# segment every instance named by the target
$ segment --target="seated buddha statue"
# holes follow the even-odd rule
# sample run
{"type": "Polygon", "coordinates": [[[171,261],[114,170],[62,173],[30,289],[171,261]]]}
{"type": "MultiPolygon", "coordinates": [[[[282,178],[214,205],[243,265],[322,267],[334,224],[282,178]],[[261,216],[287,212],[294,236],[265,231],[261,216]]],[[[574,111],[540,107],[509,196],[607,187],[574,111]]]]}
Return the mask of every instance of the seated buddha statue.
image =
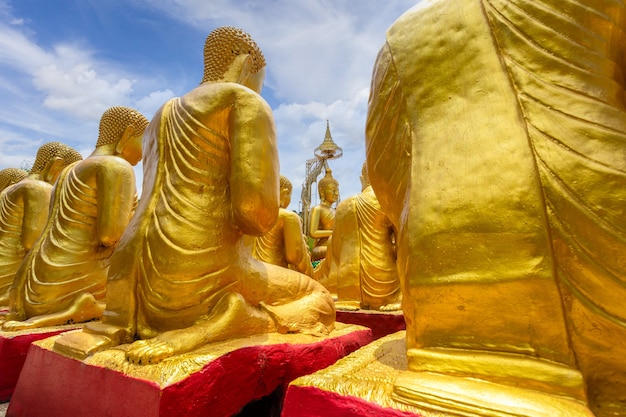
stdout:
{"type": "Polygon", "coordinates": [[[309,236],[314,239],[313,248],[311,252],[312,260],[315,261],[325,258],[327,249],[328,240],[332,233],[335,225],[335,209],[331,206],[338,201],[339,193],[339,183],[332,175],[332,170],[327,167],[325,175],[322,179],[318,181],[318,192],[320,199],[320,204],[311,209],[309,225],[309,236]]]}
{"type": "Polygon", "coordinates": [[[355,310],[362,309],[369,310],[392,311],[400,309],[401,294],[396,259],[394,232],[391,222],[383,212],[369,182],[366,165],[363,164],[361,176],[362,192],[339,203],[336,210],[335,225],[328,247],[327,257],[324,262],[329,264],[327,270],[329,282],[337,283],[337,295],[336,308],[343,310],[355,310]]]}
{"type": "Polygon", "coordinates": [[[273,227],[266,233],[254,239],[254,247],[253,256],[260,261],[296,270],[309,276],[312,276],[312,265],[308,246],[305,238],[302,233],[302,223],[299,215],[287,209],[291,201],[292,185],[289,179],[281,174],[280,179],[280,206],[277,220],[273,227]]]}
{"type": "Polygon", "coordinates": [[[587,416],[626,415],[626,263],[626,168],[625,51],[626,3],[584,0],[498,1],[464,0],[436,0],[421,3],[403,15],[389,28],[373,72],[366,130],[366,155],[371,182],[380,204],[397,231],[398,261],[407,329],[408,369],[395,383],[395,396],[401,401],[446,414],[462,415],[587,416]]]}
{"type": "MultiPolygon", "coordinates": [[[[38,149],[33,166],[27,176],[6,187],[0,194],[0,307],[9,307],[9,292],[17,271],[21,264],[26,254],[30,250],[45,227],[48,217],[52,187],[52,183],[56,180],[56,176],[51,171],[59,172],[51,168],[58,166],[58,160],[63,166],[81,159],[80,154],[74,150],[59,142],[47,142],[38,149]]],[[[19,172],[2,170],[4,184],[8,184],[18,179],[23,174],[19,172]]]]}
{"type": "Polygon", "coordinates": [[[0,171],[0,193],[9,186],[14,184],[25,178],[28,174],[28,172],[22,169],[16,168],[7,168],[0,171]]]}
{"type": "Polygon", "coordinates": [[[157,363],[169,357],[191,351],[210,342],[271,332],[299,332],[319,335],[328,333],[334,326],[335,311],[332,298],[320,284],[296,271],[256,260],[244,242],[244,235],[259,236],[269,231],[276,221],[279,210],[279,166],[274,122],[270,107],[260,96],[264,75],[265,60],[261,51],[249,34],[237,28],[221,27],[207,35],[204,52],[204,77],[200,85],[183,96],[167,101],[156,114],[144,134],[144,180],[141,200],[112,257],[107,284],[106,307],[101,322],[87,323],[81,332],[64,335],[55,342],[55,351],[81,358],[98,350],[124,343],[132,343],[125,349],[127,361],[137,364],[157,363]]]}
{"type": "Polygon", "coordinates": [[[104,112],[100,120],[99,133],[95,149],[89,157],[66,168],[61,172],[54,188],[49,219],[44,231],[35,243],[17,272],[11,289],[9,314],[2,330],[12,331],[87,321],[100,318],[103,312],[107,273],[111,255],[133,213],[136,203],[135,178],[133,168],[141,159],[141,139],[149,120],[136,111],[125,107],[112,107],[104,112]]]}

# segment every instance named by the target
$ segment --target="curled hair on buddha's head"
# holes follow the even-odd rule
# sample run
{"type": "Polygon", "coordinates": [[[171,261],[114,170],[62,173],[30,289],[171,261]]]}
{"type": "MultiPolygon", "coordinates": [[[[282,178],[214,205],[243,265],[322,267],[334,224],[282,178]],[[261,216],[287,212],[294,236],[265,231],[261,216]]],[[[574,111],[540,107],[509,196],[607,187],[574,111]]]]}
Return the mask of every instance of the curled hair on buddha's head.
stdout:
{"type": "Polygon", "coordinates": [[[209,34],[206,39],[204,49],[204,72],[202,83],[209,81],[214,81],[222,79],[224,75],[237,56],[244,54],[250,55],[252,62],[251,72],[256,73],[262,69],[265,65],[265,59],[260,49],[248,33],[240,29],[228,26],[224,26],[216,29],[209,34]]]}
{"type": "Polygon", "coordinates": [[[148,124],[148,119],[139,112],[131,108],[119,106],[115,106],[106,110],[100,119],[98,140],[95,147],[98,147],[116,142],[120,139],[121,135],[128,126],[132,125],[137,135],[142,134],[148,124]]]}
{"type": "Polygon", "coordinates": [[[332,170],[329,168],[327,168],[324,177],[318,181],[318,192],[320,199],[324,200],[324,192],[329,185],[332,184],[336,185],[338,188],[339,184],[338,182],[332,175],[332,170]]]}
{"type": "Polygon", "coordinates": [[[12,184],[16,183],[27,176],[28,172],[22,169],[16,168],[7,168],[0,171],[0,191],[12,184]]]}
{"type": "Polygon", "coordinates": [[[81,161],[83,158],[81,154],[70,146],[64,145],[65,150],[64,148],[61,152],[60,156],[64,161],[64,163],[66,166],[78,161],[81,161]]]}
{"type": "Polygon", "coordinates": [[[280,175],[280,189],[288,189],[290,193],[292,190],[292,184],[290,180],[286,177],[284,175],[280,175]]]}
{"type": "Polygon", "coordinates": [[[36,155],[35,161],[31,170],[31,174],[40,174],[45,167],[49,160],[55,157],[61,157],[62,152],[63,152],[67,146],[59,142],[54,141],[46,143],[39,148],[36,155]]]}

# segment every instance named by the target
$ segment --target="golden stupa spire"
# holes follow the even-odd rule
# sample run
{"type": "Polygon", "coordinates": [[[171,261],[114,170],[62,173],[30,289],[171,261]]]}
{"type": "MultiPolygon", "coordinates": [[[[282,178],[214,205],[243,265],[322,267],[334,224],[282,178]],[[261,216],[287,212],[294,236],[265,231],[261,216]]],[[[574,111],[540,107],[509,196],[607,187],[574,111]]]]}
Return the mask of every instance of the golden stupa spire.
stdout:
{"type": "Polygon", "coordinates": [[[322,143],[314,150],[314,154],[319,158],[324,159],[334,159],[342,156],[343,150],[333,140],[330,131],[329,125],[329,121],[327,119],[327,124],[325,137],[322,143]]]}

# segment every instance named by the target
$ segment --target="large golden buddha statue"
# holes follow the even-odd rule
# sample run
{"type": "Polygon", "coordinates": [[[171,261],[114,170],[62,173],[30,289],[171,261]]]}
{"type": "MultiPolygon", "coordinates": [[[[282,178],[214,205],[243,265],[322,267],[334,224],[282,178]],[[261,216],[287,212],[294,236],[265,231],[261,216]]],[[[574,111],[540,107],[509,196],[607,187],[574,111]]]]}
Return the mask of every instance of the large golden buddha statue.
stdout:
{"type": "Polygon", "coordinates": [[[380,203],[398,230],[398,263],[403,283],[409,369],[395,384],[395,394],[403,401],[460,415],[590,415],[586,402],[597,415],[626,415],[626,222],[626,118],[624,96],[626,5],[622,1],[562,0],[437,0],[420,3],[391,26],[374,70],[367,124],[366,152],[371,181],[380,203]]]}
{"type": "MultiPolygon", "coordinates": [[[[32,247],[44,228],[48,217],[52,187],[51,183],[55,182],[58,172],[56,168],[60,164],[64,166],[81,158],[80,154],[74,150],[59,142],[47,142],[38,149],[35,161],[28,175],[24,178],[5,188],[0,194],[0,306],[9,307],[9,292],[17,271],[26,254],[32,247]]],[[[8,183],[15,181],[22,174],[16,171],[3,170],[3,179],[8,183]]]]}
{"type": "Polygon", "coordinates": [[[364,163],[361,175],[362,193],[350,197],[338,204],[335,219],[335,227],[329,243],[325,262],[329,264],[327,269],[330,282],[337,283],[337,300],[335,304],[337,309],[348,310],[366,309],[370,310],[391,311],[400,310],[401,293],[396,262],[396,255],[394,234],[391,222],[383,212],[369,182],[366,165],[364,163]]]}
{"type": "Polygon", "coordinates": [[[0,171],[0,193],[6,188],[20,181],[25,178],[28,174],[28,172],[22,169],[16,168],[7,168],[0,171]]]}
{"type": "Polygon", "coordinates": [[[100,318],[104,307],[106,281],[111,255],[131,217],[136,204],[135,178],[133,168],[142,158],[141,139],[149,120],[136,111],[125,107],[112,107],[104,112],[100,120],[99,133],[95,149],[89,157],[70,166],[62,171],[53,191],[50,216],[45,229],[27,256],[17,273],[12,287],[9,316],[3,327],[6,332],[69,323],[77,323],[100,318]]]}
{"type": "Polygon", "coordinates": [[[193,350],[209,342],[276,331],[326,334],[333,328],[335,313],[332,299],[321,285],[299,272],[258,261],[244,243],[243,235],[261,236],[273,227],[279,211],[279,169],[275,130],[271,109],[259,94],[263,84],[265,60],[259,48],[247,33],[237,28],[221,27],[209,34],[205,44],[205,72],[202,84],[182,97],[169,100],[155,115],[144,136],[144,176],[143,193],[136,212],[113,255],[107,286],[107,304],[101,323],[88,323],[82,332],[65,335],[55,342],[55,350],[80,357],[107,347],[135,341],[126,350],[127,359],[134,363],[156,363],[168,357],[193,350]]]}
{"type": "Polygon", "coordinates": [[[318,181],[318,191],[320,199],[320,204],[312,208],[310,215],[309,230],[309,236],[315,240],[311,254],[313,261],[319,260],[325,258],[327,249],[328,240],[332,233],[335,225],[335,209],[331,206],[338,201],[339,193],[339,183],[332,175],[332,170],[326,167],[326,172],[324,177],[318,181]]]}
{"type": "Polygon", "coordinates": [[[299,215],[287,209],[291,201],[292,185],[289,179],[281,174],[280,179],[280,207],[277,221],[269,231],[255,239],[253,256],[260,261],[296,270],[309,276],[312,276],[312,265],[308,246],[302,232],[302,223],[299,215]]]}

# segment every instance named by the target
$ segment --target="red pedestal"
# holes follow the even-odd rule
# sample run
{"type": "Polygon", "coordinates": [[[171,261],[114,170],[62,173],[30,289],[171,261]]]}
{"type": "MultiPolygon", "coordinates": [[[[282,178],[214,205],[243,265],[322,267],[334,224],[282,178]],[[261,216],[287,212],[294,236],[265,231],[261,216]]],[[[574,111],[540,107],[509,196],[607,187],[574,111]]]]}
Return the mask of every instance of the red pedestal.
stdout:
{"type": "Polygon", "coordinates": [[[336,320],[341,323],[352,324],[368,327],[372,330],[374,341],[384,336],[406,329],[403,311],[391,312],[381,312],[369,310],[347,311],[336,310],[336,320]]]}
{"type": "MultiPolygon", "coordinates": [[[[196,371],[174,383],[159,384],[151,380],[142,379],[109,369],[59,355],[49,348],[52,339],[33,344],[27,358],[7,413],[8,417],[97,417],[101,416],[146,417],[159,417],[230,416],[237,413],[249,402],[266,396],[281,386],[285,388],[290,381],[300,376],[311,373],[328,366],[372,340],[371,330],[356,326],[344,326],[338,323],[338,327],[345,327],[342,333],[333,332],[329,337],[316,339],[312,342],[302,343],[291,337],[300,335],[282,335],[279,343],[258,344],[259,338],[250,338],[236,344],[234,350],[207,361],[196,371]],[[250,345],[241,348],[249,340],[250,345]]],[[[164,361],[163,369],[168,368],[164,361]]]]}
{"type": "Polygon", "coordinates": [[[389,408],[384,408],[378,405],[359,398],[327,391],[311,386],[289,386],[285,399],[282,412],[281,417],[419,417],[419,414],[411,413],[389,408]]]}
{"type": "Polygon", "coordinates": [[[0,332],[0,402],[8,401],[13,392],[26,359],[27,353],[31,343],[43,339],[59,334],[63,332],[76,329],[76,325],[70,327],[60,328],[56,327],[52,330],[40,329],[35,332],[0,332]]]}

